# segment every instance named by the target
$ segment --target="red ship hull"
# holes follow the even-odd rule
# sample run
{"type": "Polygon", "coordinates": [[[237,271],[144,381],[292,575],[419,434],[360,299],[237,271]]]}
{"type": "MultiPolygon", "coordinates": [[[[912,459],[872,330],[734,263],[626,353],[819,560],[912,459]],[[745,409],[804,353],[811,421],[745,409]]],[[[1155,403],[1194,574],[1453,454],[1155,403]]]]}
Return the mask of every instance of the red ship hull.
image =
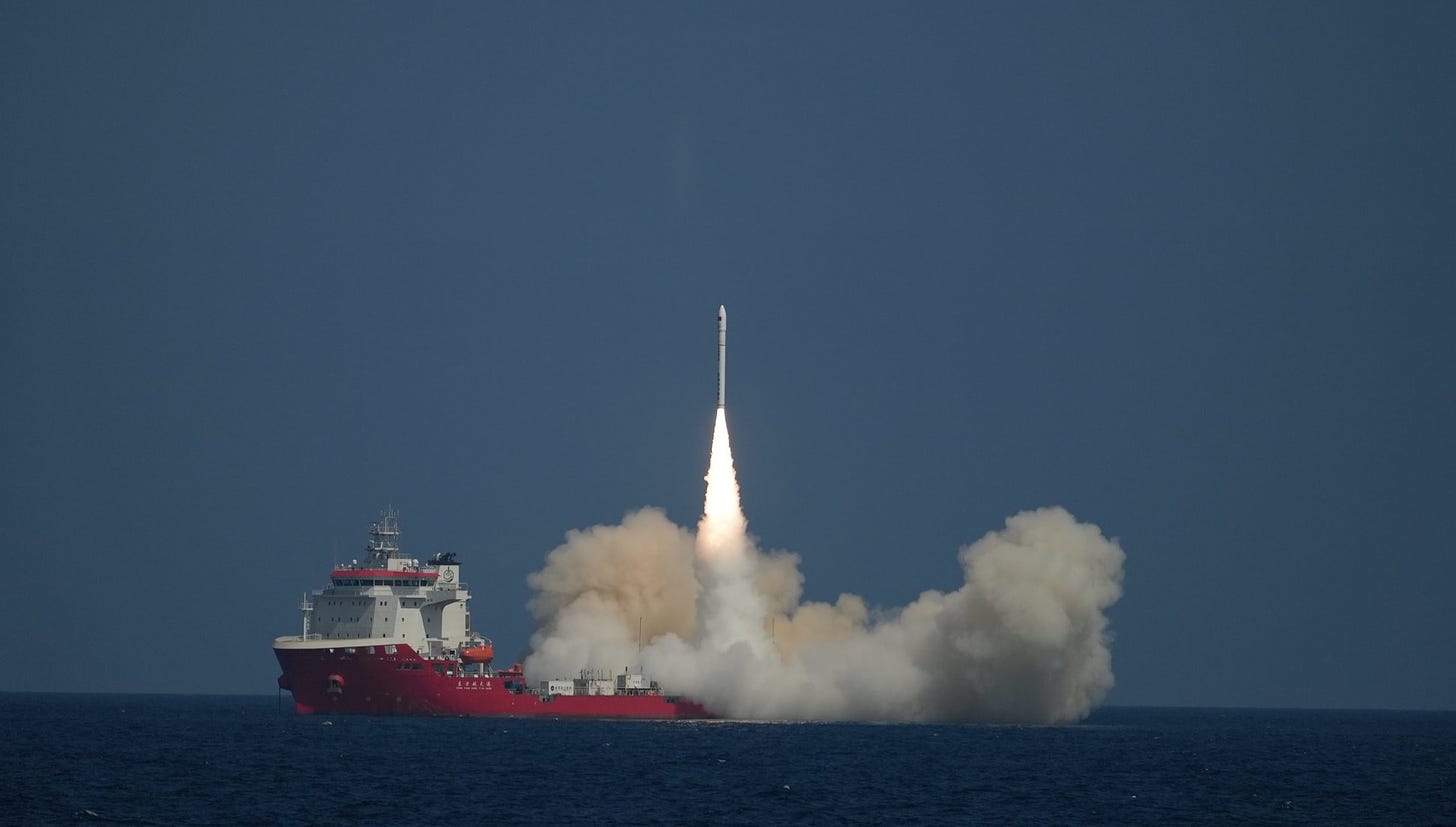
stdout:
{"type": "Polygon", "coordinates": [[[292,693],[298,714],[436,715],[661,719],[697,719],[714,717],[694,701],[661,694],[569,695],[541,696],[528,690],[519,672],[465,673],[456,663],[424,660],[408,645],[398,643],[388,654],[383,646],[340,648],[274,648],[283,673],[278,684],[292,693]]]}

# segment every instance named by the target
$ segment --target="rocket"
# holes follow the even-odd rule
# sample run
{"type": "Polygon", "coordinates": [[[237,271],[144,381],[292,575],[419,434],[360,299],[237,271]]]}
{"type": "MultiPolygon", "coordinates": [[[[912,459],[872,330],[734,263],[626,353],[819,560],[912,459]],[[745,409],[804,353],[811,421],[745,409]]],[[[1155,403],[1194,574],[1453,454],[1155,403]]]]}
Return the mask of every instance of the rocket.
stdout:
{"type": "Polygon", "coordinates": [[[722,410],[725,406],[726,358],[726,333],[727,327],[725,306],[720,305],[717,318],[718,352],[717,395],[717,407],[722,410]]]}

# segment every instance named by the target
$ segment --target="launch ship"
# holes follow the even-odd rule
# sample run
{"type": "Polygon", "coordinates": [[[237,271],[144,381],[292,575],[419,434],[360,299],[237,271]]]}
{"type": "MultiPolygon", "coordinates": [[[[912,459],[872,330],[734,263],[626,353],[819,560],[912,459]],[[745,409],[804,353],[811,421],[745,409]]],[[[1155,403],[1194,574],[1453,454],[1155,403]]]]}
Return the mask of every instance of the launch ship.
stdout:
{"type": "Polygon", "coordinates": [[[495,668],[493,641],[472,632],[468,603],[470,596],[454,553],[440,553],[423,563],[400,552],[398,514],[390,509],[371,527],[366,559],[333,568],[329,586],[306,595],[301,605],[303,634],[275,638],[273,649],[283,671],[277,685],[292,693],[298,714],[388,714],[667,719],[712,717],[699,703],[667,694],[638,669],[627,668],[615,675],[584,669],[576,678],[543,680],[531,686],[519,663],[503,669],[495,668]]]}

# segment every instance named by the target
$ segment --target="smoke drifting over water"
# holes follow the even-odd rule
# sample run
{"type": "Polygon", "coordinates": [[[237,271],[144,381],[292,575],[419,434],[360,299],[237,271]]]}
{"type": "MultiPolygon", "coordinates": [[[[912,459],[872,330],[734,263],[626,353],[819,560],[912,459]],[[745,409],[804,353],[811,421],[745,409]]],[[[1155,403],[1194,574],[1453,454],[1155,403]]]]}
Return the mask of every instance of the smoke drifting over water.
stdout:
{"type": "Polygon", "coordinates": [[[612,670],[639,663],[668,690],[690,696],[721,716],[766,719],[939,720],[1048,723],[1080,720],[1100,701],[1113,684],[1105,610],[1120,597],[1124,555],[1117,543],[1058,507],[1021,512],[959,553],[966,582],[952,592],[929,591],[897,611],[871,611],[857,595],[842,594],[835,603],[801,602],[803,577],[794,553],[759,551],[741,510],[724,412],[718,409],[703,517],[694,536],[654,508],[631,513],[619,524],[572,532],[528,581],[537,593],[530,606],[539,623],[525,669],[539,677],[573,677],[584,667],[612,670]]]}

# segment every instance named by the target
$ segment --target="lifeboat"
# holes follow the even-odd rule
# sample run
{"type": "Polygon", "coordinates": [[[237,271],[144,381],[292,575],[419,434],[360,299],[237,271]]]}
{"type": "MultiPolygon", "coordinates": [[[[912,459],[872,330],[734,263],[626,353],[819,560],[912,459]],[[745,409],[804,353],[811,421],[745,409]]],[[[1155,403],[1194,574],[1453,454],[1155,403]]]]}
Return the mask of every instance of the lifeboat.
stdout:
{"type": "Polygon", "coordinates": [[[459,655],[462,663],[483,664],[489,663],[493,660],[494,654],[493,644],[488,643],[469,645],[461,648],[459,655]]]}

